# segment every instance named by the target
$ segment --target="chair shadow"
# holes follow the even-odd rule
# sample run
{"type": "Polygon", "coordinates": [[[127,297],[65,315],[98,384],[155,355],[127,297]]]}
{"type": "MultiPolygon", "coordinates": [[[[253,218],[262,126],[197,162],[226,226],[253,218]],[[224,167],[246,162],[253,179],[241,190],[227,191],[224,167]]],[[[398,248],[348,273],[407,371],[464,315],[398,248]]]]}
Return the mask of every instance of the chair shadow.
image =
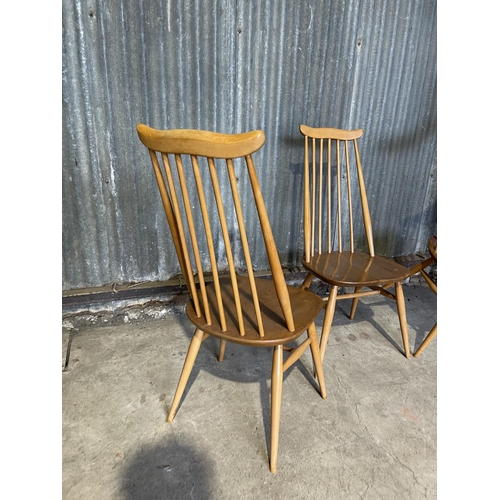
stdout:
{"type": "Polygon", "coordinates": [[[127,457],[128,464],[122,477],[121,489],[126,499],[134,500],[177,499],[194,498],[208,500],[216,499],[211,486],[212,477],[215,477],[215,463],[207,456],[203,455],[195,445],[178,444],[173,438],[167,438],[163,444],[159,445],[142,447],[133,457],[127,457]]]}

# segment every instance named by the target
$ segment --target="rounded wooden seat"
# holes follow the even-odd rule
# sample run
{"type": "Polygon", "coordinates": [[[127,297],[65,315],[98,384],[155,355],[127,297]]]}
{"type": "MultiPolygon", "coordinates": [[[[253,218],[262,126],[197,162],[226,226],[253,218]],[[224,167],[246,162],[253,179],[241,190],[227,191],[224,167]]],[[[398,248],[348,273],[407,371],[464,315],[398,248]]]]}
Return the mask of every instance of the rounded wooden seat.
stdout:
{"type": "Polygon", "coordinates": [[[333,286],[374,286],[401,281],[409,276],[410,272],[408,268],[381,256],[370,256],[369,254],[357,252],[331,252],[312,256],[309,262],[303,261],[304,267],[310,272],[333,286]]]}
{"type": "MultiPolygon", "coordinates": [[[[237,278],[244,320],[245,336],[240,334],[238,319],[235,313],[236,309],[233,289],[229,278],[222,278],[220,282],[222,297],[226,314],[226,331],[222,330],[219,318],[216,313],[211,314],[212,324],[208,326],[202,313],[198,318],[191,300],[186,307],[186,312],[189,318],[200,330],[211,335],[239,344],[257,346],[273,346],[288,343],[299,337],[310,325],[323,307],[323,302],[321,298],[309,291],[287,286],[296,330],[290,332],[285,323],[274,285],[272,280],[260,278],[255,279],[258,295],[261,301],[262,322],[264,326],[265,336],[259,336],[249,277],[239,276],[237,278]]],[[[210,309],[217,312],[217,301],[215,287],[212,282],[206,289],[210,309]]]]}

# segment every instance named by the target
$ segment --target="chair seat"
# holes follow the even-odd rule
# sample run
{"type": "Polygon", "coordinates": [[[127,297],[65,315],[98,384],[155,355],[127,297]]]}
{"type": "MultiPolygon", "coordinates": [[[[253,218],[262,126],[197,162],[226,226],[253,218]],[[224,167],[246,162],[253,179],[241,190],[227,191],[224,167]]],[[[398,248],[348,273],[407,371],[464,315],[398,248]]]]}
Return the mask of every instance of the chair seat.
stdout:
{"type": "Polygon", "coordinates": [[[307,270],[328,283],[334,286],[374,286],[399,282],[407,278],[411,274],[409,269],[389,259],[379,256],[372,257],[368,254],[359,252],[332,252],[314,255],[308,263],[304,259],[302,263],[307,270]]]}
{"type": "Polygon", "coordinates": [[[256,278],[255,281],[259,298],[265,334],[265,338],[259,336],[249,277],[237,276],[239,292],[244,319],[245,335],[241,336],[239,331],[233,291],[230,278],[221,278],[220,283],[226,317],[227,326],[226,331],[222,331],[217,313],[217,305],[215,287],[213,283],[207,286],[207,293],[212,319],[212,325],[207,325],[204,315],[197,317],[191,300],[186,307],[186,312],[189,318],[196,327],[209,334],[232,342],[247,345],[273,346],[290,342],[299,337],[308,327],[312,323],[323,307],[323,300],[311,292],[287,285],[295,324],[295,331],[291,332],[287,329],[272,280],[256,278]]]}

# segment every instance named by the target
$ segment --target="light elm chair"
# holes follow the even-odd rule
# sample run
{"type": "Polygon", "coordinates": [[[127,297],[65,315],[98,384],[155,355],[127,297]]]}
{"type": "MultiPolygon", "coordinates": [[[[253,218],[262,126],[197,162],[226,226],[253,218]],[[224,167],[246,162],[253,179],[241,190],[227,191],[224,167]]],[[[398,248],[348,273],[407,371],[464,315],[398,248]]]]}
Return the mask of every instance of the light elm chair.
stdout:
{"type": "Polygon", "coordinates": [[[372,225],[357,140],[363,135],[363,129],[349,130],[334,128],[315,128],[302,124],[299,129],[304,138],[304,234],[305,256],[302,262],[308,274],[302,286],[306,290],[315,277],[332,286],[326,300],[320,347],[323,361],[338,299],[353,299],[349,318],[354,319],[359,297],[377,294],[396,300],[404,352],[407,359],[410,355],[404,295],[402,283],[410,274],[409,269],[388,258],[375,254],[372,225]],[[369,252],[360,251],[362,237],[369,252]],[[340,287],[354,290],[348,293],[338,294],[340,287]],[[388,290],[394,287],[394,294],[388,290]]]}
{"type": "Polygon", "coordinates": [[[191,295],[185,312],[195,328],[177,388],[166,421],[171,422],[175,416],[202,342],[210,335],[220,339],[219,361],[223,360],[226,342],[232,342],[252,348],[272,348],[271,400],[270,470],[274,473],[277,467],[279,429],[283,374],[310,347],[322,398],[327,398],[320,356],[319,343],[314,322],[323,307],[323,301],[312,292],[286,285],[272,233],[252,156],[265,142],[265,134],[258,130],[240,134],[223,134],[209,131],[181,129],[173,130],[157,130],[140,123],[137,127],[140,140],[148,149],[182,273],[191,295]],[[259,224],[268,260],[272,279],[255,278],[244,217],[252,206],[256,212],[251,224],[259,224]],[[245,272],[236,270],[235,255],[239,250],[246,265],[245,272]],[[250,198],[241,199],[240,186],[245,183],[252,188],[250,198]],[[291,346],[286,345],[298,339],[305,331],[307,336],[291,346]]]}

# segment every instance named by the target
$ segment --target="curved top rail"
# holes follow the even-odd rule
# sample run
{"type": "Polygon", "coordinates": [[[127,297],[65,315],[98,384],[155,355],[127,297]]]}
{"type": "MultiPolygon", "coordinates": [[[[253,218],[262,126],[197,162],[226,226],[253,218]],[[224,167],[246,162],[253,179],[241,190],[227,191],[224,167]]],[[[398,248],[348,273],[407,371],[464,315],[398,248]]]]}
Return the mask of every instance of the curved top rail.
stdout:
{"type": "Polygon", "coordinates": [[[357,139],[361,137],[364,133],[363,129],[347,130],[335,128],[318,128],[310,127],[304,124],[300,125],[300,131],[302,135],[312,138],[319,139],[349,140],[357,139]]]}
{"type": "Polygon", "coordinates": [[[263,131],[259,130],[236,134],[226,134],[209,131],[186,129],[158,130],[138,123],[137,130],[141,142],[149,149],[169,154],[185,154],[225,159],[243,157],[253,153],[262,147],[265,141],[265,135],[263,131]]]}

